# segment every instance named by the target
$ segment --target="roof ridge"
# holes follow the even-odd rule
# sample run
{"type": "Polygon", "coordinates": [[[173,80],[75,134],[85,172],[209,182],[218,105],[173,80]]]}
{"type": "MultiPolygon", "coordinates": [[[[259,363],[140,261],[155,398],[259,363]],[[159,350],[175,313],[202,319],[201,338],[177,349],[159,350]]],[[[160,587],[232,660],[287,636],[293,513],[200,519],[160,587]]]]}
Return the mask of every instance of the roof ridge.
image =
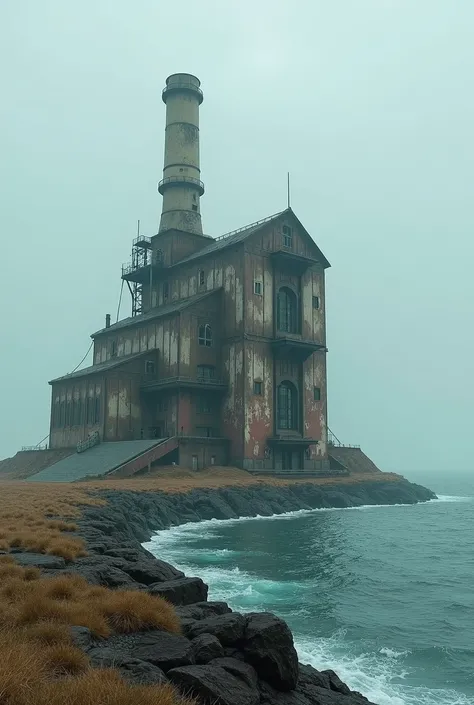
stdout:
{"type": "Polygon", "coordinates": [[[256,221],[247,225],[234,230],[228,232],[215,238],[214,237],[214,241],[220,241],[226,238],[249,229],[265,223],[283,214],[283,213],[289,209],[285,209],[265,218],[256,221]]]}

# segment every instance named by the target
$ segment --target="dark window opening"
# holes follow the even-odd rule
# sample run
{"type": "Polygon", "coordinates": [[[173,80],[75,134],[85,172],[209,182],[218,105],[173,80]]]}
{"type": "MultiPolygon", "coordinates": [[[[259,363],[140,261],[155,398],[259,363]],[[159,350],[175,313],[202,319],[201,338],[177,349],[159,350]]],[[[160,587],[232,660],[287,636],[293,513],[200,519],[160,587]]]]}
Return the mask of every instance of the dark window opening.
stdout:
{"type": "Polygon", "coordinates": [[[111,342],[111,357],[116,357],[117,355],[117,342],[118,341],[114,340],[112,341],[111,342]]]}
{"type": "Polygon", "coordinates": [[[212,408],[212,400],[204,395],[197,398],[197,409],[198,413],[211,413],[213,409],[212,408]]]}
{"type": "Polygon", "coordinates": [[[289,248],[290,249],[292,248],[293,240],[293,234],[291,228],[288,226],[284,225],[282,229],[283,235],[283,244],[285,248],[289,248]]]}
{"type": "Polygon", "coordinates": [[[94,408],[94,423],[96,423],[96,424],[100,423],[100,397],[96,397],[95,399],[94,408]]]}
{"type": "Polygon", "coordinates": [[[145,372],[147,375],[151,375],[155,374],[155,362],[152,360],[146,360],[145,363],[145,372]]]}
{"type": "Polygon", "coordinates": [[[199,270],[199,285],[202,286],[205,284],[205,274],[204,270],[199,270]]]}
{"type": "Polygon", "coordinates": [[[320,307],[320,301],[319,296],[314,296],[313,295],[312,300],[313,309],[319,309],[320,307]]]}
{"type": "Polygon", "coordinates": [[[197,212],[198,208],[199,207],[195,204],[192,204],[192,210],[196,212],[197,212]]]}
{"type": "Polygon", "coordinates": [[[164,282],[163,285],[163,301],[165,302],[168,300],[169,296],[169,284],[168,282],[164,282]]]}
{"type": "Polygon", "coordinates": [[[289,470],[293,469],[293,455],[291,451],[283,451],[282,454],[282,469],[285,470],[289,470]]]}
{"type": "Polygon", "coordinates": [[[255,281],[254,284],[254,293],[257,295],[262,295],[262,283],[259,281],[255,281]]]}
{"type": "Polygon", "coordinates": [[[318,387],[314,387],[313,392],[314,401],[320,401],[321,399],[321,389],[318,387]]]}
{"type": "Polygon", "coordinates": [[[262,386],[263,386],[261,381],[254,381],[254,394],[257,395],[261,395],[262,393],[262,386]]]}
{"type": "Polygon", "coordinates": [[[197,370],[197,375],[199,380],[211,380],[215,379],[215,367],[210,365],[198,365],[197,370]]]}
{"type": "Polygon", "coordinates": [[[297,298],[295,293],[290,289],[286,287],[282,287],[278,293],[277,298],[277,327],[279,331],[293,333],[297,333],[297,298]]]}
{"type": "Polygon", "coordinates": [[[201,346],[211,347],[212,343],[212,330],[210,324],[201,324],[198,329],[198,344],[201,346]]]}
{"type": "Polygon", "coordinates": [[[277,424],[279,429],[288,430],[297,430],[298,426],[297,401],[297,391],[294,385],[290,382],[285,381],[280,384],[277,390],[277,424]]]}

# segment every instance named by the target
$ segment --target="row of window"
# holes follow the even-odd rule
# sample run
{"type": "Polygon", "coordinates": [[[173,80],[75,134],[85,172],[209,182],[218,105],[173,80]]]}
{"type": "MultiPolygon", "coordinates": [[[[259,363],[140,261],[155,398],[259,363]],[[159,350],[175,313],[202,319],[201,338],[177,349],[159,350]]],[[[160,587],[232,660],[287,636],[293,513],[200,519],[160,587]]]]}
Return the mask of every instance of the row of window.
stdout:
{"type": "Polygon", "coordinates": [[[93,425],[100,422],[101,406],[99,397],[88,397],[85,399],[74,399],[65,401],[57,402],[53,405],[52,416],[52,424],[53,428],[62,428],[74,426],[93,425]]]}

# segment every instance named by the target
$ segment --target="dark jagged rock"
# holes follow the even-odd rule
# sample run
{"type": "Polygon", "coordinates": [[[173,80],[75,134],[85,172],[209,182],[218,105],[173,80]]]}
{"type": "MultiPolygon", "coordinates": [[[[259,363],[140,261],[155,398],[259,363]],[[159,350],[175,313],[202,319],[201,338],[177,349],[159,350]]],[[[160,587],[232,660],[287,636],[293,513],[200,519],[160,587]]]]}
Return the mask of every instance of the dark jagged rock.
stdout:
{"type": "Polygon", "coordinates": [[[117,669],[122,677],[129,683],[147,685],[157,685],[169,682],[164,672],[158,667],[146,661],[130,656],[118,654],[115,650],[107,647],[102,648],[98,647],[88,650],[88,655],[91,661],[91,665],[96,668],[113,668],[117,669]]]}
{"type": "Polygon", "coordinates": [[[261,678],[277,689],[283,691],[293,690],[296,686],[298,679],[298,660],[297,653],[294,647],[293,637],[286,623],[271,613],[253,613],[248,615],[244,635],[242,649],[247,661],[252,664],[261,678]]]}
{"type": "Polygon", "coordinates": [[[176,608],[176,613],[183,619],[191,619],[196,621],[210,617],[231,613],[232,611],[226,602],[209,602],[203,601],[195,604],[179,607],[176,608]]]}
{"type": "Polygon", "coordinates": [[[208,593],[208,587],[200,578],[194,577],[184,577],[178,579],[150,585],[147,590],[151,594],[160,596],[166,599],[174,605],[188,605],[206,600],[208,593]]]}
{"type": "Polygon", "coordinates": [[[224,650],[222,645],[216,637],[210,634],[203,634],[192,640],[193,661],[197,664],[206,664],[213,660],[224,656],[224,650]]]}
{"type": "Polygon", "coordinates": [[[158,630],[152,630],[145,632],[134,633],[127,635],[116,635],[109,638],[106,644],[118,656],[132,656],[140,660],[148,662],[160,668],[165,672],[172,668],[180,666],[189,665],[193,662],[193,651],[191,641],[185,637],[158,630]]]}
{"type": "Polygon", "coordinates": [[[190,578],[166,562],[157,559],[140,545],[157,530],[187,522],[205,519],[264,516],[302,509],[357,506],[368,504],[414,503],[435,498],[429,490],[401,479],[395,482],[375,482],[321,487],[313,484],[281,486],[224,487],[219,489],[196,489],[184,494],[168,495],[162,492],[137,492],[109,489],[98,492],[109,504],[98,507],[84,507],[77,534],[85,540],[90,555],[66,564],[62,558],[17,552],[14,557],[23,565],[40,565],[45,576],[76,573],[84,576],[89,582],[113,588],[140,590],[163,597],[175,604],[184,636],[157,630],[95,639],[88,629],[79,625],[71,628],[72,642],[88,654],[94,666],[115,667],[130,683],[166,683],[168,678],[186,694],[194,693],[200,701],[222,705],[372,705],[361,694],[351,691],[332,670],[318,671],[310,666],[299,665],[290,630],[284,622],[274,615],[268,613],[243,615],[233,612],[225,602],[207,602],[207,587],[200,578],[190,578]]]}
{"type": "MultiPolygon", "coordinates": [[[[227,668],[212,663],[207,665],[197,665],[174,669],[168,672],[168,678],[185,694],[191,694],[200,698],[203,702],[215,705],[258,705],[260,698],[259,692],[256,686],[251,686],[236,671],[232,672],[227,668]]],[[[235,662],[240,665],[240,662],[235,662]]]]}
{"type": "Polygon", "coordinates": [[[188,632],[188,635],[192,638],[206,633],[214,636],[220,641],[223,646],[232,646],[240,644],[244,636],[244,632],[246,624],[246,620],[241,614],[235,613],[231,613],[208,618],[196,622],[188,632]]]}
{"type": "Polygon", "coordinates": [[[146,585],[151,585],[158,582],[164,582],[184,577],[184,573],[178,570],[164,561],[153,559],[139,558],[139,560],[132,562],[128,562],[126,571],[133,580],[146,585]]]}
{"type": "Polygon", "coordinates": [[[31,566],[34,567],[39,567],[45,569],[63,569],[66,565],[66,561],[62,558],[57,556],[33,553],[15,553],[15,561],[22,566],[27,567],[31,566]]]}

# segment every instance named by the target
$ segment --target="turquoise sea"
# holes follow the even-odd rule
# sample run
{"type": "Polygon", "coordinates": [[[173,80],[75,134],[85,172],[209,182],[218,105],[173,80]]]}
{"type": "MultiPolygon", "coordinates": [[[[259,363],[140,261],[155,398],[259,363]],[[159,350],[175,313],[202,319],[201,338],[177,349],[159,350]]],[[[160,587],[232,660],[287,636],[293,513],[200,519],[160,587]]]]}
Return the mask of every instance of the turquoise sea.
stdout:
{"type": "Polygon", "coordinates": [[[272,611],[284,618],[292,628],[300,660],[319,669],[333,668],[344,681],[380,705],[474,705],[474,475],[411,473],[407,477],[437,491],[439,500],[413,506],[378,506],[298,512],[278,517],[201,522],[159,532],[145,546],[190,575],[200,575],[210,586],[209,600],[225,600],[238,611],[272,611]]]}

